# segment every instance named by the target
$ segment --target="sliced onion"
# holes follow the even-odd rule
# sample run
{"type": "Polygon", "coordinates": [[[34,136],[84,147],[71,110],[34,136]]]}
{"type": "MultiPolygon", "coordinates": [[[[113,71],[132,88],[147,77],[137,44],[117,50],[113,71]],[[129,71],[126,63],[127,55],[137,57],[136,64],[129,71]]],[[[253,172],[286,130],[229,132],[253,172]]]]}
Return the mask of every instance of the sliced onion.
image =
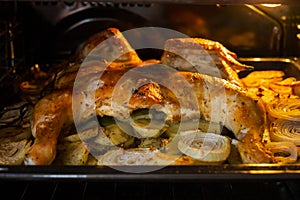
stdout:
{"type": "Polygon", "coordinates": [[[300,81],[296,81],[298,82],[294,82],[292,85],[293,93],[298,96],[300,96],[300,81]]]}
{"type": "Polygon", "coordinates": [[[298,121],[294,121],[278,119],[271,123],[270,132],[270,136],[272,141],[283,141],[292,142],[296,144],[296,145],[300,145],[300,124],[298,121]]]}
{"type": "Polygon", "coordinates": [[[153,120],[148,124],[137,122],[133,121],[130,123],[131,125],[134,129],[139,135],[138,137],[141,138],[152,138],[150,137],[156,138],[160,136],[168,127],[168,125],[163,122],[153,120]]]}
{"type": "Polygon", "coordinates": [[[267,110],[270,115],[275,118],[284,119],[294,121],[300,121],[300,99],[278,99],[271,102],[267,106],[267,110]]]}
{"type": "Polygon", "coordinates": [[[156,138],[160,136],[168,127],[169,126],[165,123],[166,115],[166,114],[162,112],[156,111],[154,109],[146,110],[148,109],[144,109],[136,111],[132,115],[131,113],[132,120],[133,119],[130,123],[130,124],[137,134],[136,137],[141,138],[156,138]]]}
{"type": "Polygon", "coordinates": [[[275,162],[280,163],[293,163],[297,161],[297,148],[295,144],[291,142],[271,142],[266,144],[266,148],[272,152],[275,159],[275,162]],[[278,154],[288,154],[288,156],[275,155],[278,154]]]}
{"type": "Polygon", "coordinates": [[[150,148],[134,148],[126,150],[120,149],[108,151],[105,155],[104,153],[103,157],[99,160],[98,164],[102,165],[113,166],[134,166],[153,165],[167,165],[175,161],[171,159],[165,159],[161,156],[158,156],[159,150],[150,150],[150,148]]]}
{"type": "Polygon", "coordinates": [[[194,131],[192,132],[187,132],[183,133],[178,143],[178,148],[182,153],[195,159],[198,160],[205,162],[216,162],[225,161],[228,157],[230,153],[230,141],[227,137],[220,135],[219,135],[212,133],[205,133],[194,131]]]}

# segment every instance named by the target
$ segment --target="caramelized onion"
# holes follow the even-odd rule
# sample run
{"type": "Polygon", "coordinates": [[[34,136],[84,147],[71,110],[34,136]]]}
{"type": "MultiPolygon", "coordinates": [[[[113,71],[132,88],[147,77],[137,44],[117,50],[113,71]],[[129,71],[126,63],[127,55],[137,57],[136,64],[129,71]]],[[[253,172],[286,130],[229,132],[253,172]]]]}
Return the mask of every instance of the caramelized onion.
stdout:
{"type": "Polygon", "coordinates": [[[266,148],[270,150],[273,154],[276,162],[279,163],[293,163],[297,161],[297,148],[295,144],[291,142],[271,142],[266,144],[266,148]]]}
{"type": "Polygon", "coordinates": [[[300,145],[300,124],[298,121],[294,121],[278,119],[271,123],[270,132],[270,136],[272,141],[283,141],[292,142],[296,144],[296,145],[300,145]]]}
{"type": "Polygon", "coordinates": [[[182,153],[191,157],[198,160],[205,162],[216,162],[225,161],[228,157],[230,153],[230,141],[227,137],[220,135],[219,135],[212,133],[206,133],[194,131],[195,132],[189,132],[183,133],[178,143],[178,148],[182,153]]]}
{"type": "Polygon", "coordinates": [[[300,99],[278,99],[271,102],[267,106],[267,110],[270,115],[275,118],[284,119],[294,121],[300,121],[300,99]]]}
{"type": "Polygon", "coordinates": [[[294,82],[292,85],[293,93],[298,96],[300,96],[300,81],[296,81],[298,82],[294,82]]]}

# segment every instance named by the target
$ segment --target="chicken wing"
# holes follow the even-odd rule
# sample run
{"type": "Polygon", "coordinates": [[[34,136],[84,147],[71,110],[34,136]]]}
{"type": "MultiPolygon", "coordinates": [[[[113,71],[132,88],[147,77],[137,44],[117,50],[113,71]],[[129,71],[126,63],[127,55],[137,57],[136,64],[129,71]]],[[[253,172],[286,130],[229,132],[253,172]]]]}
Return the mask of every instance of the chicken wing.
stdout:
{"type": "Polygon", "coordinates": [[[161,59],[163,64],[173,67],[181,71],[199,72],[199,73],[221,78],[228,80],[240,86],[244,86],[243,85],[239,78],[237,73],[241,71],[248,70],[254,68],[252,66],[248,66],[240,63],[236,60],[237,56],[232,52],[231,52],[218,42],[200,38],[177,38],[173,39],[170,39],[165,42],[165,50],[163,54],[161,59]]]}

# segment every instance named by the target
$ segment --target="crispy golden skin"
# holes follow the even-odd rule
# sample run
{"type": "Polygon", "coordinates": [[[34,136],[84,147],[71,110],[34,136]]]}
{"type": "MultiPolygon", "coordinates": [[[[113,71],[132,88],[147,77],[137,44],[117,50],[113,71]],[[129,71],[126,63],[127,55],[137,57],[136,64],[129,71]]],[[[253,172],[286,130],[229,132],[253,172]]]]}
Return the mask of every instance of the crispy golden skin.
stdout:
{"type": "MultiPolygon", "coordinates": [[[[56,88],[60,89],[44,97],[36,104],[32,120],[32,131],[35,141],[26,157],[25,164],[38,165],[44,165],[51,164],[55,157],[57,140],[63,126],[75,121],[83,122],[94,115],[111,116],[121,119],[128,118],[133,111],[144,108],[149,109],[153,108],[166,114],[168,121],[177,122],[201,117],[207,120],[222,123],[235,134],[236,138],[240,140],[239,151],[244,163],[253,163],[270,162],[271,158],[262,143],[262,136],[265,126],[265,114],[264,109],[259,100],[251,98],[239,87],[223,79],[213,77],[192,72],[179,72],[147,63],[142,64],[136,53],[132,50],[128,43],[116,29],[109,29],[92,37],[82,48],[79,57],[83,57],[87,55],[97,58],[104,58],[106,59],[87,62],[83,65],[76,65],[70,70],[66,70],[56,82],[56,88]],[[111,35],[114,37],[105,45],[95,50],[91,50],[111,35]],[[123,50],[127,52],[117,60],[113,59],[123,50]],[[76,81],[74,86],[75,77],[76,81]]],[[[196,45],[202,44],[203,48],[213,52],[219,64],[233,71],[242,70],[249,67],[238,63],[235,59],[235,55],[218,43],[198,39],[196,45]]],[[[235,80],[235,77],[224,76],[230,80],[235,80]]]]}
{"type": "Polygon", "coordinates": [[[170,39],[165,42],[165,50],[163,54],[161,59],[162,63],[179,70],[182,71],[198,72],[202,74],[206,74],[211,76],[223,78],[227,80],[240,86],[243,86],[243,84],[240,80],[237,73],[241,71],[248,70],[254,68],[252,66],[248,66],[238,62],[236,59],[237,57],[235,53],[231,52],[218,42],[200,38],[177,38],[173,39],[170,39]]]}
{"type": "Polygon", "coordinates": [[[35,138],[34,142],[26,156],[25,164],[30,165],[47,165],[52,163],[55,157],[56,153],[56,146],[58,137],[63,126],[72,122],[72,90],[59,90],[61,91],[56,91],[46,96],[39,101],[35,106],[32,121],[32,134],[35,138]]]}
{"type": "Polygon", "coordinates": [[[168,79],[163,69],[151,65],[147,65],[138,67],[111,69],[104,71],[100,77],[101,83],[99,87],[84,94],[80,92],[71,94],[71,90],[61,91],[57,91],[45,97],[36,105],[33,120],[33,133],[36,138],[35,142],[27,157],[27,163],[34,164],[50,164],[55,156],[55,146],[61,127],[72,118],[72,96],[73,94],[73,112],[79,114],[74,116],[78,120],[86,120],[93,114],[111,116],[122,119],[127,118],[135,110],[146,108],[154,108],[159,111],[165,112],[167,116],[167,120],[174,122],[200,117],[198,110],[203,118],[214,122],[220,122],[234,133],[236,137],[240,141],[239,150],[244,163],[266,163],[271,162],[271,157],[265,148],[262,143],[262,136],[265,126],[265,113],[264,108],[258,99],[254,99],[237,86],[225,80],[195,73],[189,72],[168,72],[168,79]],[[123,80],[122,77],[132,69],[136,69],[130,76],[123,80]],[[140,87],[134,88],[136,82],[141,82],[140,87]],[[191,90],[194,96],[191,95],[191,90]]]}
{"type": "MultiPolygon", "coordinates": [[[[199,109],[202,118],[215,122],[220,122],[226,127],[234,133],[236,138],[240,140],[239,151],[244,163],[262,163],[271,162],[271,157],[262,144],[262,137],[266,127],[266,119],[264,107],[262,103],[259,99],[254,99],[248,95],[245,91],[233,84],[225,80],[195,73],[187,72],[176,72],[170,76],[175,76],[167,80],[163,84],[164,86],[158,85],[154,88],[152,83],[145,85],[137,90],[131,97],[129,102],[123,101],[127,98],[123,98],[121,94],[115,97],[118,110],[114,109],[107,104],[111,99],[111,89],[106,91],[107,93],[104,98],[101,94],[105,93],[105,88],[96,91],[96,110],[98,115],[110,115],[115,117],[124,118],[129,116],[123,113],[130,113],[135,110],[143,108],[151,108],[156,105],[162,105],[155,108],[166,113],[168,119],[174,122],[181,120],[188,120],[198,117],[197,109],[199,109]],[[171,91],[166,87],[168,80],[172,80],[171,84],[173,88],[178,88],[177,92],[171,91]],[[189,94],[193,90],[197,100],[195,104],[195,99],[189,94]],[[187,82],[187,84],[183,84],[179,76],[183,77],[187,82]],[[97,101],[98,94],[102,100],[97,101]]],[[[151,75],[148,82],[155,82],[155,79],[165,80],[164,73],[156,69],[156,73],[151,75]],[[155,77],[153,80],[151,77],[155,77]]],[[[127,82],[132,82],[139,81],[137,76],[132,79],[126,79],[127,82]]],[[[142,77],[140,73],[135,74],[142,77]]],[[[146,81],[144,76],[143,81],[146,81]]],[[[108,87],[113,88],[113,86],[108,87]]]]}
{"type": "MultiPolygon", "coordinates": [[[[90,37],[83,45],[78,53],[69,60],[60,64],[56,68],[64,68],[58,74],[55,83],[55,89],[61,89],[69,87],[72,87],[78,72],[79,68],[83,68],[82,62],[85,61],[84,66],[88,61],[88,65],[91,66],[90,61],[111,63],[115,66],[129,66],[136,65],[142,63],[142,61],[139,57],[135,51],[130,45],[126,39],[118,29],[114,28],[109,28],[99,32],[90,37]]],[[[87,67],[87,70],[81,70],[81,72],[90,73],[94,73],[100,70],[94,65],[91,67],[87,67]]]]}

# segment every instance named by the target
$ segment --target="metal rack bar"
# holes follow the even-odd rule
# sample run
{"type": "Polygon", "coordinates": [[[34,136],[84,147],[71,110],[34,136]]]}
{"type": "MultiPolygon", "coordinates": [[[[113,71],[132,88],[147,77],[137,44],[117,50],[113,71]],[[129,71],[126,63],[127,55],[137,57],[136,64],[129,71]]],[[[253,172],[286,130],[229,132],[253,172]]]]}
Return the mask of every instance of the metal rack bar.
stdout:
{"type": "MultiPolygon", "coordinates": [[[[190,1],[182,0],[175,0],[177,1],[171,0],[76,0],[76,2],[93,2],[114,3],[137,3],[141,4],[146,3],[146,4],[151,3],[166,3],[187,4],[191,4],[196,5],[196,4],[200,5],[209,4],[249,4],[282,4],[299,5],[300,3],[299,1],[295,0],[285,0],[284,2],[281,0],[188,0],[190,1]]],[[[35,2],[42,2],[43,4],[59,2],[63,0],[35,0],[35,2]]],[[[67,1],[63,1],[70,4],[75,1],[73,0],[69,0],[67,1]]],[[[16,0],[19,1],[25,1],[23,0],[16,0]]]]}

